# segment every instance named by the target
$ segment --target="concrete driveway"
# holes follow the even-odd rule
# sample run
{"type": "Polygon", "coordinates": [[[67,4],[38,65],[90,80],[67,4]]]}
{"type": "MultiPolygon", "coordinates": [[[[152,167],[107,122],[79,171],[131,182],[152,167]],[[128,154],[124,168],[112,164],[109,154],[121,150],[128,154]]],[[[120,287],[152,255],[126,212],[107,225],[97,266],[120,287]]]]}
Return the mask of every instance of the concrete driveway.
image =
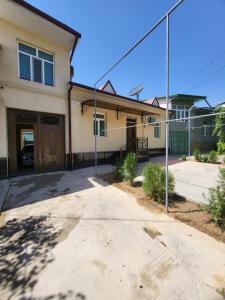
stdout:
{"type": "MultiPolygon", "coordinates": [[[[193,161],[181,161],[177,156],[172,156],[169,160],[169,169],[175,177],[175,192],[188,199],[192,200],[196,202],[208,204],[209,188],[217,186],[220,165],[204,163],[193,161]]],[[[150,162],[158,162],[164,166],[165,164],[165,156],[160,157],[155,157],[150,159],[150,162]]],[[[141,176],[144,167],[146,163],[141,163],[138,168],[139,180],[143,181],[143,176],[141,176]]]]}
{"type": "MultiPolygon", "coordinates": [[[[139,205],[134,197],[94,177],[93,168],[87,168],[79,171],[40,175],[12,179],[4,212],[0,217],[0,299],[41,300],[59,299],[124,300],[150,299],[215,300],[224,298],[217,291],[222,291],[225,286],[225,244],[219,242],[187,225],[162,214],[151,212],[139,205]]],[[[105,166],[100,168],[101,172],[109,171],[111,167],[105,166]]]]}

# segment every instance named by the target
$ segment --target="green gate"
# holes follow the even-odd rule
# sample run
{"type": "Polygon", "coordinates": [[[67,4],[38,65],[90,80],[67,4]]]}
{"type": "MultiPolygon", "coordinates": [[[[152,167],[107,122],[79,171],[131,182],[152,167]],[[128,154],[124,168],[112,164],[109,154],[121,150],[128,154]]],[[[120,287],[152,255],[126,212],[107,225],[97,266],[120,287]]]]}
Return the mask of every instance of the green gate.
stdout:
{"type": "Polygon", "coordinates": [[[188,152],[188,132],[184,131],[171,131],[173,132],[169,132],[170,138],[169,136],[169,141],[170,153],[173,154],[187,154],[188,152]]]}

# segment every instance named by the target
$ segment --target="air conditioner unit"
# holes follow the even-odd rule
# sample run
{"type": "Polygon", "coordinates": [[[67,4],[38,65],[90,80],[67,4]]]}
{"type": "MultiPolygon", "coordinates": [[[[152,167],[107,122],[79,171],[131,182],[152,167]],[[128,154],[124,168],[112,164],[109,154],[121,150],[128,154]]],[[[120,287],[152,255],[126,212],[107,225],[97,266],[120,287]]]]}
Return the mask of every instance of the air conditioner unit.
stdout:
{"type": "Polygon", "coordinates": [[[154,118],[150,116],[147,118],[147,121],[148,125],[152,125],[150,124],[153,123],[156,121],[155,118],[154,118]]]}

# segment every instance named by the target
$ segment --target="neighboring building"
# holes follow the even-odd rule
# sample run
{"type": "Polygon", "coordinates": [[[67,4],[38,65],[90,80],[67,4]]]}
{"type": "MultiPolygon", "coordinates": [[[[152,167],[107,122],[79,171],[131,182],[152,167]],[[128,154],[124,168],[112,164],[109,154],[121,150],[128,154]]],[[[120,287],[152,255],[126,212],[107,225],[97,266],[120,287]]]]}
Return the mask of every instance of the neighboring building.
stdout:
{"type": "Polygon", "coordinates": [[[157,120],[165,119],[165,109],[117,95],[110,81],[95,93],[97,100],[97,120],[94,124],[93,105],[94,93],[93,88],[71,82],[71,69],[70,64],[77,44],[81,36],[79,33],[69,27],[21,0],[1,0],[0,5],[0,119],[0,178],[17,175],[24,171],[24,165],[31,167],[30,171],[41,172],[60,170],[67,168],[76,168],[93,164],[95,144],[94,133],[100,135],[97,139],[97,147],[99,162],[108,161],[125,150],[138,150],[139,155],[146,154],[150,148],[156,151],[165,149],[165,134],[164,125],[132,127],[136,124],[146,123],[149,117],[153,117],[157,120]],[[127,125],[132,126],[128,129],[123,129],[105,132],[105,128],[124,127],[127,125]]]}
{"type": "Polygon", "coordinates": [[[216,108],[225,107],[225,102],[222,102],[218,104],[214,107],[216,108]]]}
{"type": "MultiPolygon", "coordinates": [[[[183,118],[188,118],[190,109],[191,116],[198,116],[212,113],[214,110],[207,101],[207,97],[203,96],[188,95],[182,94],[178,94],[170,97],[169,102],[169,108],[172,112],[170,119],[179,119],[176,121],[170,122],[169,127],[169,145],[171,154],[188,154],[188,120],[183,118]],[[201,101],[206,103],[207,107],[195,107],[201,101]]],[[[199,118],[191,120],[191,153],[196,147],[202,151],[208,151],[216,148],[217,137],[212,134],[214,129],[215,119],[214,115],[209,117],[199,118]]],[[[166,97],[154,98],[156,99],[160,107],[166,108],[166,97]]]]}

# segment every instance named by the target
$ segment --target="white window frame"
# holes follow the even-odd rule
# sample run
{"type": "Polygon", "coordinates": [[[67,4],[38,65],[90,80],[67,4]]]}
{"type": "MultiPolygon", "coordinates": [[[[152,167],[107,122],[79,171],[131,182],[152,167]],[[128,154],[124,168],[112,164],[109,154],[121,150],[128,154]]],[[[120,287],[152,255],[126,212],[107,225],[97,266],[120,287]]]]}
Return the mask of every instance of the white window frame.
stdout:
{"type": "Polygon", "coordinates": [[[160,137],[160,123],[155,123],[154,125],[154,138],[155,138],[159,139],[160,137]],[[156,137],[156,130],[155,129],[158,128],[158,134],[156,137]]]}
{"type": "MultiPolygon", "coordinates": [[[[96,130],[97,128],[97,132],[96,136],[101,137],[106,137],[106,131],[103,132],[103,135],[100,135],[101,131],[100,133],[100,121],[104,121],[104,127],[105,129],[103,130],[106,130],[106,118],[105,113],[96,112],[96,118],[97,126],[96,130]],[[100,115],[104,118],[98,118],[97,115],[100,115]]],[[[93,113],[93,127],[95,123],[94,124],[95,120],[95,113],[93,113]]],[[[95,128],[93,128],[93,135],[95,135],[95,128]]]]}
{"type": "Polygon", "coordinates": [[[172,109],[173,109],[174,112],[175,110],[175,120],[176,118],[178,122],[184,122],[188,120],[186,119],[184,119],[188,117],[189,107],[188,105],[173,105],[172,109]]]}
{"type": "Polygon", "coordinates": [[[212,131],[211,127],[212,127],[211,121],[208,121],[208,124],[203,124],[203,134],[201,134],[205,137],[208,136],[212,136],[212,131]]]}
{"type": "Polygon", "coordinates": [[[22,80],[31,81],[36,83],[43,84],[50,87],[54,87],[55,85],[55,55],[52,53],[43,49],[32,45],[22,41],[18,40],[17,41],[17,53],[18,77],[22,80]],[[30,57],[30,80],[27,80],[20,77],[20,64],[19,53],[22,53],[30,57]],[[33,64],[33,58],[39,59],[41,61],[42,71],[42,82],[40,82],[34,81],[33,64]],[[44,61],[53,65],[53,85],[49,85],[45,83],[44,65],[44,61]],[[36,53],[36,56],[30,54],[19,49],[19,44],[22,44],[30,47],[35,49],[36,53]],[[53,62],[51,62],[42,58],[41,59],[38,55],[38,50],[39,50],[48,54],[52,56],[53,58],[53,62]]]}

